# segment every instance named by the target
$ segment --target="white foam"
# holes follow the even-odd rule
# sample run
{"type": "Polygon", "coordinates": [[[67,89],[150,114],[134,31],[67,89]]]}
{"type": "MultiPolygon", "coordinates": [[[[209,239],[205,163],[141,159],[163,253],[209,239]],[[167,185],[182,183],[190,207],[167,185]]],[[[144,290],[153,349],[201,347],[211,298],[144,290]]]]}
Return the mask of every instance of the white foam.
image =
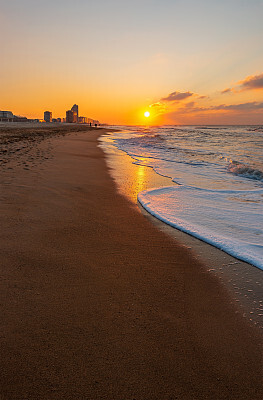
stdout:
{"type": "Polygon", "coordinates": [[[187,186],[179,186],[175,187],[166,187],[142,192],[138,194],[138,199],[142,206],[150,213],[164,222],[172,226],[196,237],[223,250],[233,256],[257,267],[263,270],[263,205],[261,200],[263,195],[263,189],[247,190],[214,190],[204,189],[187,186]]]}

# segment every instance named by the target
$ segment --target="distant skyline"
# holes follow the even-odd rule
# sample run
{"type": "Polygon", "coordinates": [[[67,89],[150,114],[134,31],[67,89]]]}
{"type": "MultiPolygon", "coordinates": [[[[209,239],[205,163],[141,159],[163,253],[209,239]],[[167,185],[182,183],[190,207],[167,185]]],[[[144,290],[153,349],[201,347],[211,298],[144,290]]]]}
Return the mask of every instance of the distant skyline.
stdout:
{"type": "Polygon", "coordinates": [[[76,101],[83,113],[104,122],[112,124],[232,124],[263,124],[263,0],[136,0],[132,1],[120,0],[52,0],[11,0],[7,2],[0,0],[0,34],[2,39],[1,48],[0,83],[1,90],[0,109],[33,118],[40,118],[45,110],[52,110],[54,118],[65,117],[66,105],[76,101]],[[150,118],[143,117],[146,111],[150,112],[150,118]]]}

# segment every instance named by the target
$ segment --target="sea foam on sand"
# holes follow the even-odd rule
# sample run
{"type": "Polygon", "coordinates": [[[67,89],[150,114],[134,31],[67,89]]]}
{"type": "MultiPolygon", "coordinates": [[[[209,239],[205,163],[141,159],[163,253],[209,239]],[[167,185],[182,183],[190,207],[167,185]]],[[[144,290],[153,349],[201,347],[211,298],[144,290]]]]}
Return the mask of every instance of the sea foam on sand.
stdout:
{"type": "Polygon", "coordinates": [[[165,187],[157,189],[140,192],[138,195],[138,200],[145,209],[154,216],[168,224],[208,243],[215,246],[233,256],[239,259],[249,263],[263,270],[263,209],[262,202],[257,201],[258,197],[263,196],[263,189],[243,191],[239,190],[214,190],[204,189],[181,185],[176,187],[165,187]],[[250,202],[249,213],[246,206],[247,202],[250,202]]]}

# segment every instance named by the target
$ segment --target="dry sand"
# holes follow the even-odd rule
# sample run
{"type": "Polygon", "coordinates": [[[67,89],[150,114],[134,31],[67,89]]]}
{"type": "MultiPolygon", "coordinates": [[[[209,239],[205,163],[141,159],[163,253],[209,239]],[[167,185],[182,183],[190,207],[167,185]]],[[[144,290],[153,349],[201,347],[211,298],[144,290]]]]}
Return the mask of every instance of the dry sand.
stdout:
{"type": "MultiPolygon", "coordinates": [[[[71,128],[61,128],[52,136],[51,128],[39,140],[36,127],[27,138],[7,141],[1,160],[2,164],[0,205],[1,231],[1,372],[0,376],[1,400],[52,399],[166,400],[233,399],[257,400],[263,398],[262,381],[262,337],[260,332],[236,312],[223,286],[182,246],[157,228],[124,197],[118,193],[106,167],[103,151],[97,146],[97,139],[101,131],[69,132],[71,128]]],[[[12,131],[8,136],[17,137],[18,132],[12,131]]]]}

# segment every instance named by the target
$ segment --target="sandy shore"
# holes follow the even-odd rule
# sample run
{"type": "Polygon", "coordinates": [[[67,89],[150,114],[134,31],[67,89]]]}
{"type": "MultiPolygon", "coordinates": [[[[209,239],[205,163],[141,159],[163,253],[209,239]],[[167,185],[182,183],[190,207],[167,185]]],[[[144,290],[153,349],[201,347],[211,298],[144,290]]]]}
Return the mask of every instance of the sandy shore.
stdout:
{"type": "Polygon", "coordinates": [[[134,160],[129,155],[112,145],[112,134],[108,133],[99,138],[100,145],[107,156],[106,160],[110,173],[117,185],[117,190],[131,202],[154,224],[161,230],[185,246],[192,254],[196,258],[206,265],[206,270],[217,276],[224,286],[228,289],[232,302],[238,306],[238,311],[256,325],[263,331],[263,299],[262,295],[263,291],[263,271],[251,265],[233,257],[221,250],[177,229],[173,228],[154,217],[150,214],[138,203],[137,198],[139,192],[155,188],[171,186],[176,186],[172,179],[158,175],[152,168],[142,165],[134,164],[134,160]]]}
{"type": "Polygon", "coordinates": [[[101,131],[89,130],[85,132],[49,132],[40,140],[37,135],[33,141],[29,138],[7,141],[2,157],[0,212],[1,224],[1,372],[0,376],[1,400],[50,399],[168,400],[231,399],[262,399],[262,334],[245,319],[236,313],[224,288],[186,249],[157,228],[124,197],[118,193],[106,167],[103,151],[97,146],[97,139],[101,131]]]}

